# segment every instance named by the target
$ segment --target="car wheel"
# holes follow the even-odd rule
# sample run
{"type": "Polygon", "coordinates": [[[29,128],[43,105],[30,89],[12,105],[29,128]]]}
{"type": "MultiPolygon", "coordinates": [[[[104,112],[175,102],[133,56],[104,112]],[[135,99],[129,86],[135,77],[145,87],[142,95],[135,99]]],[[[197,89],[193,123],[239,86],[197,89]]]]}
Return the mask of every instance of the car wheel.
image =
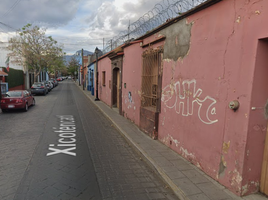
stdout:
{"type": "Polygon", "coordinates": [[[33,99],[32,106],[35,106],[35,99],[33,99]]]}
{"type": "Polygon", "coordinates": [[[45,97],[47,93],[46,92],[45,90],[43,94],[45,97]]]}
{"type": "Polygon", "coordinates": [[[27,112],[28,110],[28,103],[26,103],[25,106],[24,111],[27,112]]]}
{"type": "Polygon", "coordinates": [[[2,109],[2,113],[6,113],[8,111],[6,109],[2,109]]]}

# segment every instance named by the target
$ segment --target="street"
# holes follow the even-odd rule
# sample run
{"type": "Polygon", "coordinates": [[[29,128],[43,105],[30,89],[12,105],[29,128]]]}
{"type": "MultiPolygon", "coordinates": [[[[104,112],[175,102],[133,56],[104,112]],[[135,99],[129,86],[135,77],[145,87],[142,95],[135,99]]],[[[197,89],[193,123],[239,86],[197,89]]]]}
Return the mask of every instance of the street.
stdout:
{"type": "Polygon", "coordinates": [[[177,199],[173,192],[132,148],[115,128],[111,122],[101,113],[81,91],[71,79],[62,82],[46,96],[35,96],[36,105],[29,108],[28,112],[18,111],[12,111],[5,113],[0,113],[0,200],[75,200],[94,199],[98,200],[119,199],[135,200],[168,199],[177,199]]]}

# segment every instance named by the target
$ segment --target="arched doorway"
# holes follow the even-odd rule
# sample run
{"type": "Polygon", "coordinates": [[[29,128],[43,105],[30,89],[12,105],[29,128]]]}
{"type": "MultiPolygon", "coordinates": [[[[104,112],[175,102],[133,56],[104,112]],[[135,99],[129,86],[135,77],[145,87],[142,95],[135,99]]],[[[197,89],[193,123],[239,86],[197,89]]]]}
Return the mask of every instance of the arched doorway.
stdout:
{"type": "Polygon", "coordinates": [[[123,65],[123,55],[122,51],[121,53],[116,52],[116,53],[110,55],[109,57],[111,60],[111,80],[109,84],[109,86],[111,90],[111,107],[116,108],[117,108],[120,115],[123,115],[122,106],[122,83],[123,65]]]}

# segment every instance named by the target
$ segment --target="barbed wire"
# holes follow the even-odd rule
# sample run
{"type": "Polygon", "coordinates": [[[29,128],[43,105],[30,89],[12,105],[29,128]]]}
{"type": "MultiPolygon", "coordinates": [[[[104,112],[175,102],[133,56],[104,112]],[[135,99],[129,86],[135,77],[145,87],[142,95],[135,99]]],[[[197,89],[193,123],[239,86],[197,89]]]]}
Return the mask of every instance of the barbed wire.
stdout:
{"type": "Polygon", "coordinates": [[[205,2],[206,0],[161,0],[163,1],[155,5],[153,9],[146,13],[136,21],[128,26],[128,30],[119,32],[119,34],[105,43],[103,51],[104,54],[111,51],[119,46],[132,39],[135,39],[143,35],[161,25],[169,20],[178,16],[205,2]]]}

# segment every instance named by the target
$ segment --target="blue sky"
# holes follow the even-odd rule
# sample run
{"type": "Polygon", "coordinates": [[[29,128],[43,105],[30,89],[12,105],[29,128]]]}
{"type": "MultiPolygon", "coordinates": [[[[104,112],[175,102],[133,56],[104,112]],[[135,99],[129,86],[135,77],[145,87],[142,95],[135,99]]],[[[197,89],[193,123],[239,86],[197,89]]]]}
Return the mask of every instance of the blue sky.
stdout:
{"type": "MultiPolygon", "coordinates": [[[[35,25],[42,26],[47,28],[47,35],[52,37],[60,43],[64,45],[64,51],[68,54],[73,54],[78,50],[84,49],[90,51],[94,51],[95,47],[103,50],[103,41],[106,42],[113,37],[117,35],[121,31],[127,30],[129,22],[131,23],[136,21],[145,13],[151,10],[156,4],[162,1],[160,0],[77,0],[1,0],[0,15],[0,43],[2,47],[9,37],[14,36],[15,30],[19,29],[28,23],[31,23],[35,25]]],[[[3,59],[0,54],[0,64],[3,59]]]]}

